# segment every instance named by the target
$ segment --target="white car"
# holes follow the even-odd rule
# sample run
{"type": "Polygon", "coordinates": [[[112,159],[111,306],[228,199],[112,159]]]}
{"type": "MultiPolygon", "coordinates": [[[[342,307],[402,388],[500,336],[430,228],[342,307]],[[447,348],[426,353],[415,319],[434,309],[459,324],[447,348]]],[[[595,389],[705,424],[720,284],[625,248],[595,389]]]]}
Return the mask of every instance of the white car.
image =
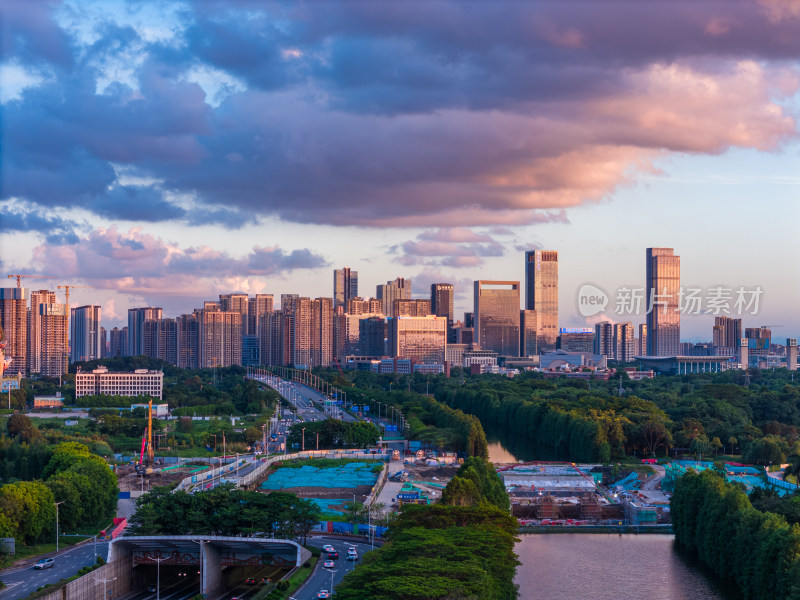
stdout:
{"type": "Polygon", "coordinates": [[[331,598],[330,592],[327,590],[323,589],[318,592],[317,597],[319,599],[327,599],[331,598]]]}
{"type": "Polygon", "coordinates": [[[38,570],[50,568],[54,567],[54,560],[51,558],[46,558],[38,560],[34,565],[33,568],[38,570]]]}
{"type": "Polygon", "coordinates": [[[332,560],[326,560],[325,562],[324,560],[323,567],[326,568],[334,568],[335,564],[336,563],[332,560]]]}
{"type": "Polygon", "coordinates": [[[327,553],[335,552],[336,551],[334,547],[332,545],[328,544],[327,544],[322,547],[322,550],[327,553]]]}

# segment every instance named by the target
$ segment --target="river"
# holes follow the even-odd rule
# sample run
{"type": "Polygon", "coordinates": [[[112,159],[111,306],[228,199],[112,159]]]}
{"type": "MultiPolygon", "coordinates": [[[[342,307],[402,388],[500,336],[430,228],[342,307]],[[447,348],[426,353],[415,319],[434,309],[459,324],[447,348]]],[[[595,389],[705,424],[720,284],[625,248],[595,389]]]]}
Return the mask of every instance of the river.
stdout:
{"type": "MultiPolygon", "coordinates": [[[[645,598],[649,600],[735,600],[739,597],[734,589],[725,587],[712,575],[697,565],[697,561],[678,552],[674,546],[674,536],[654,534],[529,534],[521,535],[515,550],[522,564],[518,567],[515,581],[520,587],[519,600],[623,600],[645,598]]],[[[553,460],[560,457],[545,457],[529,444],[518,444],[510,448],[499,441],[499,436],[490,436],[488,446],[490,462],[499,463],[511,463],[534,460],[553,460]]]]}
{"type": "Polygon", "coordinates": [[[515,549],[522,564],[518,566],[515,581],[519,586],[519,600],[622,600],[646,598],[652,600],[734,600],[738,598],[734,590],[727,589],[674,549],[674,536],[654,534],[524,534],[515,549]]]}

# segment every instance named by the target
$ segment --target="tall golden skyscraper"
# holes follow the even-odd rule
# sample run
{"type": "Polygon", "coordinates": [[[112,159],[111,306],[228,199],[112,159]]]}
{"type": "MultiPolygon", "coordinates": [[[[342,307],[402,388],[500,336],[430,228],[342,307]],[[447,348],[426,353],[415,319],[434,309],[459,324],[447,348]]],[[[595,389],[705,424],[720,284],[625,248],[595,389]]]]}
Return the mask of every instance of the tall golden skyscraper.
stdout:
{"type": "Polygon", "coordinates": [[[535,310],[537,315],[537,345],[539,353],[555,350],[558,333],[558,251],[535,250],[526,252],[525,256],[526,268],[526,310],[535,310]]]}
{"type": "Polygon", "coordinates": [[[680,280],[680,257],[675,255],[673,248],[646,248],[646,308],[651,308],[646,315],[647,333],[647,356],[674,356],[679,354],[680,344],[680,321],[679,302],[680,280]]]}
{"type": "Polygon", "coordinates": [[[474,322],[475,342],[480,349],[493,351],[504,356],[519,356],[520,348],[520,294],[518,281],[484,281],[474,281],[474,322]]]}

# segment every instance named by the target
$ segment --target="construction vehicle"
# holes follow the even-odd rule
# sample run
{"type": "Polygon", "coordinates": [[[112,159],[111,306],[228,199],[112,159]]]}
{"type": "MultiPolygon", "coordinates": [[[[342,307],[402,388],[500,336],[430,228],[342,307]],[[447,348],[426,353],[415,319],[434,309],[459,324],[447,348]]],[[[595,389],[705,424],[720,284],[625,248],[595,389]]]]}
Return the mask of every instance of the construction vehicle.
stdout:
{"type": "Polygon", "coordinates": [[[154,452],[152,442],[152,398],[148,403],[148,424],[142,439],[142,442],[139,463],[135,466],[136,473],[142,476],[146,475],[150,475],[153,471],[152,465],[154,464],[154,452]],[[147,455],[145,459],[145,451],[147,455]]]}

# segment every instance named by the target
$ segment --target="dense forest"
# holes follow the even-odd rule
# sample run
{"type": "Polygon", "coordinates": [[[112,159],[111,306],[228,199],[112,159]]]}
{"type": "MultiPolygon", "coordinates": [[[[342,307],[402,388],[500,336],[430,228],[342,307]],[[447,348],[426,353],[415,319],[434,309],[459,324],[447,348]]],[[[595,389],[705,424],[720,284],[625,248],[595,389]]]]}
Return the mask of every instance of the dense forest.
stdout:
{"type": "Polygon", "coordinates": [[[415,411],[426,403],[427,395],[433,395],[438,403],[479,418],[484,428],[499,431],[510,441],[526,440],[532,445],[548,451],[551,458],[585,461],[604,461],[625,456],[661,456],[671,453],[711,456],[718,454],[739,455],[744,462],[767,465],[786,461],[789,456],[800,453],[798,430],[800,426],[800,385],[787,370],[757,370],[670,376],[632,382],[623,371],[610,380],[545,379],[541,373],[524,372],[512,378],[496,375],[468,375],[457,368],[451,377],[416,374],[407,376],[322,370],[318,373],[362,401],[399,407],[408,417],[414,439],[454,444],[460,437],[451,430],[439,431],[414,420],[415,411]]]}
{"type": "Polygon", "coordinates": [[[787,522],[784,516],[769,512],[763,512],[754,506],[739,485],[725,482],[722,474],[711,469],[698,474],[691,471],[678,479],[671,501],[671,511],[676,543],[693,553],[720,577],[734,581],[746,600],[800,599],[800,524],[787,522]]]}
{"type": "Polygon", "coordinates": [[[487,462],[480,458],[469,458],[448,485],[443,495],[442,503],[431,506],[407,505],[389,527],[389,540],[380,549],[366,554],[360,567],[346,576],[336,589],[336,600],[441,600],[458,598],[465,600],[511,600],[517,597],[517,586],[512,582],[516,567],[519,563],[513,550],[518,523],[508,514],[508,497],[498,476],[487,462]]]}

